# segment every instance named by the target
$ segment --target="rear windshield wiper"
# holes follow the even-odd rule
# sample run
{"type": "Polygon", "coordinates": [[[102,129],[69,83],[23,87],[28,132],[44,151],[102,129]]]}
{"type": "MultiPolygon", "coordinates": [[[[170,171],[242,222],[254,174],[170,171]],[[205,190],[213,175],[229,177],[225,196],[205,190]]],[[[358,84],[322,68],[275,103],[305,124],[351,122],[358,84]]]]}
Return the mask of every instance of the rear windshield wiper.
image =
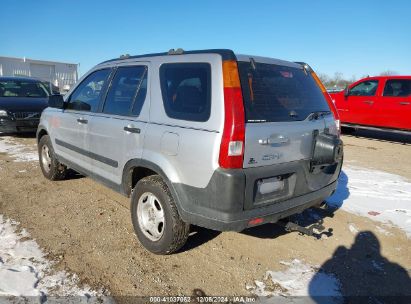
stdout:
{"type": "Polygon", "coordinates": [[[324,118],[322,117],[327,116],[331,114],[331,112],[329,111],[317,111],[310,113],[307,118],[309,120],[318,120],[320,118],[324,118]]]}

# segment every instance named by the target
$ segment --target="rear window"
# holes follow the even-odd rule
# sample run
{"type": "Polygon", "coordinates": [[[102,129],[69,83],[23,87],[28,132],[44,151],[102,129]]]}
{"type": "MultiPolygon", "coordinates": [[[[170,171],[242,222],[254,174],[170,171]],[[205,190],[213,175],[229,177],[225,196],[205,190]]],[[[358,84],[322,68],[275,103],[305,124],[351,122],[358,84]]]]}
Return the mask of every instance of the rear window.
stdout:
{"type": "Polygon", "coordinates": [[[210,116],[211,102],[211,66],[207,63],[171,63],[169,64],[163,64],[160,68],[160,74],[161,88],[165,111],[170,118],[192,121],[198,121],[203,122],[208,120],[210,116]]]}
{"type": "Polygon", "coordinates": [[[244,101],[244,105],[247,123],[258,122],[274,122],[297,121],[305,120],[311,113],[321,111],[329,112],[330,110],[326,100],[320,89],[310,74],[306,74],[303,69],[277,65],[260,63],[238,62],[241,83],[244,101]]]}

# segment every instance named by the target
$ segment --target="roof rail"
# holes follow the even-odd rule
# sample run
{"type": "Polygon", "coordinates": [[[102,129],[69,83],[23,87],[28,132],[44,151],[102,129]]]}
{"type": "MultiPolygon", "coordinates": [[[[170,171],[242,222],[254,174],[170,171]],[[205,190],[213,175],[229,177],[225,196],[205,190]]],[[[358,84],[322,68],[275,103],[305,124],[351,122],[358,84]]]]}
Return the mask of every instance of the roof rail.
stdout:
{"type": "Polygon", "coordinates": [[[210,49],[202,50],[184,51],[184,50],[180,48],[176,50],[172,49],[167,52],[138,55],[133,55],[131,56],[128,54],[120,56],[120,58],[116,58],[99,63],[101,64],[119,60],[124,59],[134,59],[147,57],[164,56],[171,55],[194,54],[202,54],[209,53],[218,54],[222,56],[223,60],[237,60],[237,59],[233,51],[228,49],[210,49]]]}

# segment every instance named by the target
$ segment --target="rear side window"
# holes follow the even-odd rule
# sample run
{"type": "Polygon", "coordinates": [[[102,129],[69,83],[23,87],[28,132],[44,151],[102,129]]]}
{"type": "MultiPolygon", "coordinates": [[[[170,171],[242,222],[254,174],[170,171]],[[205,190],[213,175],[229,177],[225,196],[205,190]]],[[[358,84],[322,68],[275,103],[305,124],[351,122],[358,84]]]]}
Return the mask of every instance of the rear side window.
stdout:
{"type": "Polygon", "coordinates": [[[406,97],[411,95],[411,80],[405,79],[395,79],[391,80],[387,80],[386,84],[385,84],[383,96],[400,97],[406,97]]]}
{"type": "Polygon", "coordinates": [[[329,112],[330,110],[326,100],[320,89],[310,74],[306,74],[302,69],[271,64],[257,63],[252,64],[249,62],[238,62],[241,83],[243,95],[246,120],[248,123],[267,122],[282,122],[289,121],[304,120],[313,112],[322,111],[329,112]]]}
{"type": "Polygon", "coordinates": [[[107,95],[103,110],[104,113],[110,114],[121,115],[125,116],[130,115],[133,105],[137,100],[138,104],[134,108],[133,115],[138,116],[143,105],[146,93],[146,81],[143,89],[141,85],[148,69],[144,66],[133,66],[131,67],[119,67],[116,72],[116,73],[111,82],[111,85],[107,95]]]}
{"type": "Polygon", "coordinates": [[[211,100],[211,68],[209,64],[205,63],[175,63],[171,64],[163,64],[160,68],[160,78],[163,101],[166,114],[171,118],[192,121],[206,121],[210,118],[211,100]]]}
{"type": "Polygon", "coordinates": [[[94,72],[87,77],[74,91],[71,95],[69,102],[67,106],[67,109],[82,111],[89,111],[93,112],[97,111],[106,83],[112,69],[103,69],[94,72]]]}
{"type": "Polygon", "coordinates": [[[378,81],[376,80],[371,80],[367,81],[364,81],[351,88],[349,92],[349,96],[374,96],[376,93],[378,86],[378,81]]]}

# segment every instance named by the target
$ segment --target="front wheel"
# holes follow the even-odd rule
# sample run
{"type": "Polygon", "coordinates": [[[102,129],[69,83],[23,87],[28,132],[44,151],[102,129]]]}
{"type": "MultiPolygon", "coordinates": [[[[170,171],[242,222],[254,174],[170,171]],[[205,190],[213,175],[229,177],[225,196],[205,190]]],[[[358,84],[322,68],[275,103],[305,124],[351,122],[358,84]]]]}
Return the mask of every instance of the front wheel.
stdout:
{"type": "Polygon", "coordinates": [[[48,179],[54,181],[59,180],[63,180],[66,175],[67,168],[58,161],[54,152],[50,137],[47,135],[41,136],[38,146],[39,160],[41,169],[44,176],[48,179]]]}
{"type": "Polygon", "coordinates": [[[139,240],[144,247],[151,252],[157,254],[170,254],[180,249],[186,243],[189,233],[190,225],[181,220],[173,198],[165,182],[157,175],[142,178],[136,185],[131,198],[131,213],[134,229],[139,240]]]}

